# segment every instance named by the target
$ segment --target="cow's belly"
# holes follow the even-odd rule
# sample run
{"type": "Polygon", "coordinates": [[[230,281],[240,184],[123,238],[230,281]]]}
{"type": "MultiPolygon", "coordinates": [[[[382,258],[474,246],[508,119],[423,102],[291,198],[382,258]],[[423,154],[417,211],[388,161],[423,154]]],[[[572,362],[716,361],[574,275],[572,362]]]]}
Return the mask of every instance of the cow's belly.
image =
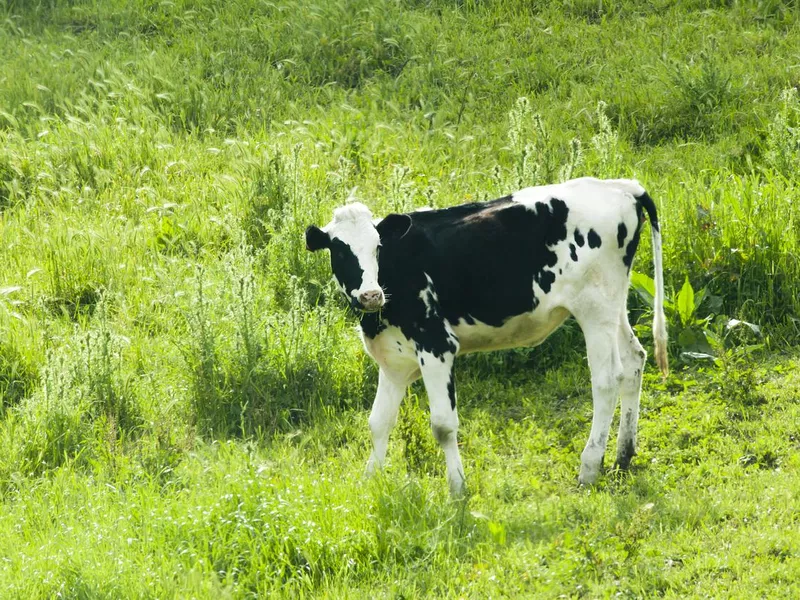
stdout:
{"type": "Polygon", "coordinates": [[[561,306],[550,309],[544,309],[540,306],[535,311],[511,317],[501,327],[494,327],[477,321],[472,324],[467,324],[463,319],[452,328],[458,337],[460,346],[459,353],[505,349],[526,346],[534,346],[541,343],[570,316],[569,311],[561,306]]]}

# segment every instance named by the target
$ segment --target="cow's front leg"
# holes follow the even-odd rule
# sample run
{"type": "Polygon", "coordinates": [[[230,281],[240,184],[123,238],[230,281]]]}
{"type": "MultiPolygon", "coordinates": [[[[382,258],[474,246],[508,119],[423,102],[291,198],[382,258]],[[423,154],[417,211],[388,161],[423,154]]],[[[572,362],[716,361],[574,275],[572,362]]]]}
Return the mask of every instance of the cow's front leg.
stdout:
{"type": "Polygon", "coordinates": [[[380,368],[378,387],[369,420],[369,424],[372,436],[373,449],[367,464],[366,471],[369,476],[383,466],[387,450],[389,435],[396,423],[400,404],[405,394],[406,386],[405,382],[397,383],[402,378],[389,376],[384,370],[380,368]]]}
{"type": "Polygon", "coordinates": [[[454,372],[454,353],[435,354],[427,351],[418,351],[418,358],[424,382],[429,398],[431,426],[434,437],[444,451],[450,492],[453,497],[460,497],[464,494],[465,477],[457,443],[457,437],[459,422],[457,411],[454,372]]]}

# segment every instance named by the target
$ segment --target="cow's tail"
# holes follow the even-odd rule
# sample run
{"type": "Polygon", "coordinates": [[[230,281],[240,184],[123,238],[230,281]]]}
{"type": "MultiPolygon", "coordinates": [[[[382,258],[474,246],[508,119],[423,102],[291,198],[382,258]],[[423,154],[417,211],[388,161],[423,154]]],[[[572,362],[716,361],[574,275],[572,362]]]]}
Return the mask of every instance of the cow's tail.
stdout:
{"type": "Polygon", "coordinates": [[[664,377],[669,373],[667,350],[667,336],[666,321],[664,311],[664,294],[662,252],[662,241],[655,203],[645,190],[642,194],[636,196],[637,203],[647,212],[651,226],[652,248],[654,267],[655,292],[654,307],[653,335],[655,348],[655,360],[664,377]]]}

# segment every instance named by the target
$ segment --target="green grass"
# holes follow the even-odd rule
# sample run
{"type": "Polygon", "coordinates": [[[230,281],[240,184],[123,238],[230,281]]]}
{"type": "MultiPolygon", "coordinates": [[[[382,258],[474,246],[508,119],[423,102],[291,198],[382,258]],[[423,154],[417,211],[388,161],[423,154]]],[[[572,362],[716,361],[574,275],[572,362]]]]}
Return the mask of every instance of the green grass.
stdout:
{"type": "MultiPolygon", "coordinates": [[[[420,597],[797,596],[797,497],[800,310],[800,208],[798,194],[800,103],[796,94],[800,11],[781,2],[411,1],[257,2],[0,0],[0,597],[420,597]],[[659,205],[668,293],[674,297],[686,281],[708,293],[694,314],[717,333],[730,317],[760,325],[763,338],[730,331],[713,366],[682,355],[681,322],[670,322],[673,377],[645,379],[639,455],[630,474],[608,473],[593,490],[574,484],[591,414],[589,385],[578,328],[570,322],[541,348],[466,357],[458,367],[464,457],[471,497],[463,504],[447,499],[442,458],[429,433],[423,389],[413,388],[390,446],[390,467],[375,482],[361,479],[369,442],[366,417],[378,378],[332,285],[326,259],[305,251],[302,232],[309,223],[323,224],[352,191],[377,214],[496,197],[522,186],[582,175],[639,177],[659,205]]],[[[632,293],[630,305],[644,344],[650,348],[647,305],[632,293]]],[[[651,273],[650,243],[643,243],[636,270],[651,273]]]]}

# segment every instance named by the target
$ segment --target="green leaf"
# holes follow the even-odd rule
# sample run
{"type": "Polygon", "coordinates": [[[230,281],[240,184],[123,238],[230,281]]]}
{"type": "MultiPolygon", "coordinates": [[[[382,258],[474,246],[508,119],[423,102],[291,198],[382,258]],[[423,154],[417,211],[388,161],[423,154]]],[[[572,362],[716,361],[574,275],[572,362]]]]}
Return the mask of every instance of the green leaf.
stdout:
{"type": "Polygon", "coordinates": [[[715,356],[707,353],[699,352],[686,351],[680,353],[681,358],[687,359],[700,360],[716,360],[715,356]]]}
{"type": "Polygon", "coordinates": [[[654,306],[655,288],[655,284],[652,278],[644,274],[632,271],[631,276],[631,284],[634,289],[651,308],[654,306]]]}
{"type": "Polygon", "coordinates": [[[682,324],[686,325],[690,323],[693,314],[695,310],[694,295],[694,291],[690,283],[687,275],[683,286],[676,299],[676,306],[682,324]]]}
{"type": "Polygon", "coordinates": [[[695,310],[699,308],[706,297],[707,293],[707,288],[703,288],[695,294],[694,301],[694,306],[695,310]]]}
{"type": "Polygon", "coordinates": [[[691,348],[695,345],[697,341],[697,337],[695,334],[695,332],[690,329],[686,328],[681,331],[678,337],[678,343],[680,347],[686,349],[691,348]]]}
{"type": "Polygon", "coordinates": [[[730,319],[726,325],[726,329],[729,330],[740,326],[744,326],[750,329],[754,333],[759,336],[762,336],[761,329],[758,325],[744,321],[736,319],[730,319]]]}

